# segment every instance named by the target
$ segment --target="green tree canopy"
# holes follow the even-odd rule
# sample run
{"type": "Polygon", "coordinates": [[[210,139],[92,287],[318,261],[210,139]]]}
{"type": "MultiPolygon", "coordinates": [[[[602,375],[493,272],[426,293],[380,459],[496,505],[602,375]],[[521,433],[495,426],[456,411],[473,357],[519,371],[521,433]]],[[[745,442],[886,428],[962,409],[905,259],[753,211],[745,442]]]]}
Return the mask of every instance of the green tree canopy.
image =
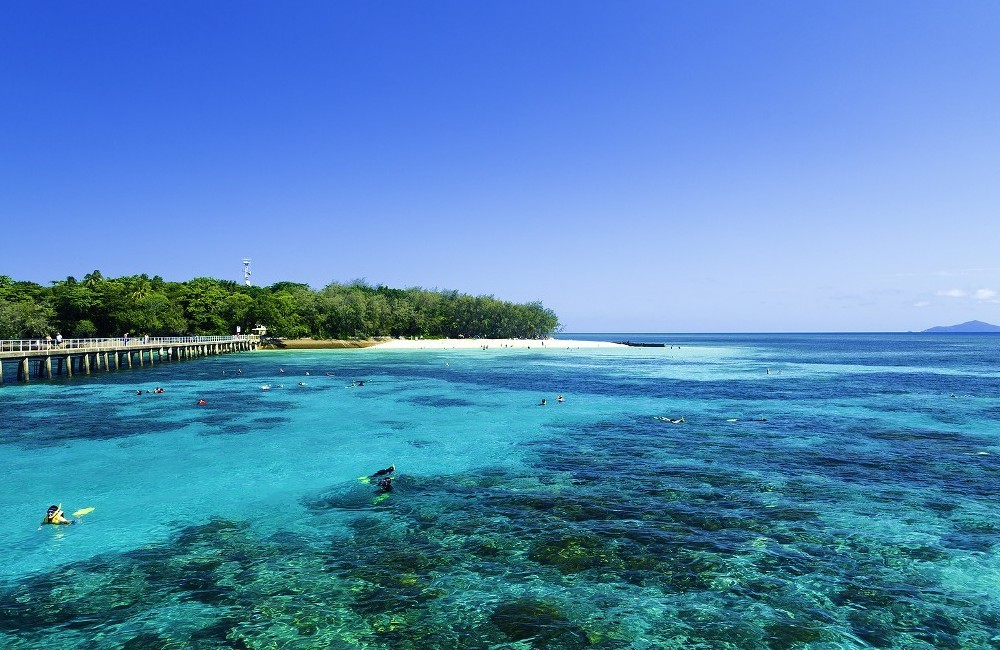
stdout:
{"type": "Polygon", "coordinates": [[[46,287],[0,275],[0,338],[35,338],[60,331],[69,336],[117,337],[128,331],[134,336],[199,335],[223,335],[249,331],[261,324],[272,334],[279,337],[360,338],[391,336],[515,338],[536,338],[550,335],[560,328],[555,313],[536,302],[516,304],[489,296],[473,296],[453,291],[428,290],[417,287],[402,289],[371,285],[362,279],[343,284],[334,282],[317,291],[302,283],[280,282],[268,287],[250,287],[230,281],[201,277],[182,282],[167,282],[158,276],[138,275],[109,278],[96,269],[79,281],[70,276],[46,287]]]}

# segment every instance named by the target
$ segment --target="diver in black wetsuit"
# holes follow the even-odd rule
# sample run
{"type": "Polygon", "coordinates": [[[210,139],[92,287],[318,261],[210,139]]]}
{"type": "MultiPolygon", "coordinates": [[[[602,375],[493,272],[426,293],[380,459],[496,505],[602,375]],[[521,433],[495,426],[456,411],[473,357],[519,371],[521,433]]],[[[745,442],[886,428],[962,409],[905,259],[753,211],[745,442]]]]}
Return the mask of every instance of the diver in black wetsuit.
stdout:
{"type": "Polygon", "coordinates": [[[395,469],[394,464],[387,467],[389,468],[380,469],[370,476],[371,479],[376,479],[374,478],[390,475],[395,469]]]}

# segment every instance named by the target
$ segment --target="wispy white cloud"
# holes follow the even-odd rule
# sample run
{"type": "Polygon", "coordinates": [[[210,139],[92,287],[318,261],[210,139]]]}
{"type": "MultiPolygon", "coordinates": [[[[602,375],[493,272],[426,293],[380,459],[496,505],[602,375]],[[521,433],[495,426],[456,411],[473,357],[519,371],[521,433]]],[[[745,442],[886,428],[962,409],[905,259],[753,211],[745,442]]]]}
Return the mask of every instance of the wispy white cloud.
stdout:
{"type": "Polygon", "coordinates": [[[922,300],[917,302],[913,304],[914,307],[919,308],[923,308],[927,307],[931,305],[931,302],[926,300],[922,300]]]}
{"type": "Polygon", "coordinates": [[[984,289],[979,289],[973,294],[973,298],[979,301],[990,302],[998,302],[998,292],[995,290],[982,288],[984,289]]]}
{"type": "Polygon", "coordinates": [[[994,267],[984,267],[980,268],[954,269],[944,269],[932,271],[916,271],[908,272],[904,271],[891,274],[887,277],[906,278],[933,277],[938,278],[956,278],[1000,272],[1000,268],[994,267]]]}
{"type": "Polygon", "coordinates": [[[969,291],[957,288],[936,291],[937,296],[959,299],[967,299],[979,302],[1000,303],[1000,294],[997,290],[986,288],[981,288],[974,291],[969,291]]]}

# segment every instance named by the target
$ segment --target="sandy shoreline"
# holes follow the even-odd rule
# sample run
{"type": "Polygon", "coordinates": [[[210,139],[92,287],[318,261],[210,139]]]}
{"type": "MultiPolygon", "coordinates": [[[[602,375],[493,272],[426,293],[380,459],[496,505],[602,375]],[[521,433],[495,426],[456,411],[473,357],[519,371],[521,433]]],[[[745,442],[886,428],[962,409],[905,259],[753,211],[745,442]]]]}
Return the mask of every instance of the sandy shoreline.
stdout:
{"type": "Polygon", "coordinates": [[[553,339],[422,339],[415,340],[405,339],[334,340],[295,339],[282,341],[280,347],[268,348],[282,350],[354,349],[360,348],[401,349],[415,350],[420,349],[438,350],[453,349],[501,349],[505,348],[520,349],[564,349],[625,347],[620,344],[601,341],[588,341],[553,339]]]}

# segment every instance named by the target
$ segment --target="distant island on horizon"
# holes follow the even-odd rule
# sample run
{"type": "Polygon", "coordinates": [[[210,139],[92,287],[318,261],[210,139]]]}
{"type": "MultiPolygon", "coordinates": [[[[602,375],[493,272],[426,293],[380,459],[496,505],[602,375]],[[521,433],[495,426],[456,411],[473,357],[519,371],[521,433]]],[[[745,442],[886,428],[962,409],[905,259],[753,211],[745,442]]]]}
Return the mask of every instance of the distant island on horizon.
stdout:
{"type": "Polygon", "coordinates": [[[1000,326],[995,325],[976,320],[972,320],[959,324],[948,326],[940,326],[932,327],[923,331],[925,333],[1000,333],[1000,326]]]}

